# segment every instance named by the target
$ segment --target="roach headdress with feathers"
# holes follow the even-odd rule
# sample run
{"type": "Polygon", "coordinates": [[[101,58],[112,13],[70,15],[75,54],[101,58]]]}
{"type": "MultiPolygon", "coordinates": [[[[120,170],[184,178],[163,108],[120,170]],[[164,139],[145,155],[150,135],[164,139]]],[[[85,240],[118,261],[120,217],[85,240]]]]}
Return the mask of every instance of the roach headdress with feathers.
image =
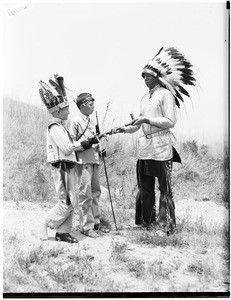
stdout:
{"type": "Polygon", "coordinates": [[[180,101],[184,102],[183,97],[184,95],[190,97],[189,93],[184,89],[182,85],[190,85],[195,86],[196,79],[194,73],[192,69],[192,65],[179,50],[174,47],[166,48],[162,47],[156,55],[147,63],[143,69],[142,73],[142,77],[144,77],[144,74],[147,73],[152,75],[157,76],[161,84],[169,90],[173,94],[177,106],[180,107],[180,101]]]}
{"type": "Polygon", "coordinates": [[[50,79],[48,84],[47,84],[41,80],[39,82],[39,93],[42,101],[45,105],[49,112],[52,113],[59,110],[60,109],[69,105],[66,95],[65,89],[63,84],[64,80],[63,77],[59,76],[55,73],[54,78],[55,79],[50,79]]]}

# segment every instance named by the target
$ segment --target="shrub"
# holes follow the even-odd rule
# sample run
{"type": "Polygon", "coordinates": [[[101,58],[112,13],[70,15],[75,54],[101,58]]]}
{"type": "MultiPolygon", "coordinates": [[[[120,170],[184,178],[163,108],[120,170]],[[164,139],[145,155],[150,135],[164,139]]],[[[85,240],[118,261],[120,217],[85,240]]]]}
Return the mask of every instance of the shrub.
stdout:
{"type": "Polygon", "coordinates": [[[144,276],[146,271],[144,264],[144,262],[140,260],[136,259],[129,259],[127,263],[127,267],[129,272],[131,273],[137,278],[144,276]]]}
{"type": "Polygon", "coordinates": [[[52,181],[50,177],[50,170],[46,162],[46,129],[49,119],[46,111],[38,108],[31,105],[9,99],[4,99],[4,137],[3,135],[4,143],[3,157],[4,161],[3,165],[4,171],[3,183],[4,191],[4,200],[9,200],[20,201],[24,200],[41,202],[51,200],[55,193],[52,181]]]}
{"type": "MultiPolygon", "coordinates": [[[[49,119],[47,112],[43,109],[27,104],[9,99],[4,99],[4,147],[3,156],[4,162],[3,166],[4,170],[3,180],[4,200],[9,200],[20,201],[25,200],[37,202],[52,201],[55,199],[55,191],[50,172],[50,168],[46,162],[46,129],[49,119]]],[[[181,198],[197,197],[200,201],[208,199],[219,202],[228,202],[229,196],[229,156],[228,147],[223,154],[214,156],[207,145],[198,145],[197,141],[193,140],[189,140],[182,144],[181,154],[182,160],[182,164],[174,164],[172,180],[173,184],[173,193],[176,201],[181,198]]],[[[136,172],[137,150],[137,139],[138,135],[119,134],[110,136],[108,143],[105,143],[107,154],[105,159],[112,199],[115,209],[115,213],[121,224],[131,218],[132,214],[128,213],[129,209],[134,210],[135,204],[135,198],[137,191],[136,172]]],[[[106,222],[112,221],[111,214],[108,213],[111,207],[107,206],[101,206],[103,219],[106,222]],[[110,214],[110,221],[108,217],[110,214]]],[[[103,164],[101,163],[100,179],[103,186],[107,187],[103,164]]],[[[158,195],[158,185],[156,190],[158,195]]]]}

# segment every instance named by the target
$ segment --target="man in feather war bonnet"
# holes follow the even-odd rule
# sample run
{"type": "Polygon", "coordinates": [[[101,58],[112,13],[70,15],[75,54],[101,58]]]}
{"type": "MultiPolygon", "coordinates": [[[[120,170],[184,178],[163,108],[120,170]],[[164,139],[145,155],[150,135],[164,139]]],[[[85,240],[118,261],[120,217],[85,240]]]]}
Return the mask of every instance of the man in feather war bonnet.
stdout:
{"type": "Polygon", "coordinates": [[[159,229],[160,234],[173,233],[176,227],[175,208],[175,204],[173,198],[171,181],[173,161],[181,163],[180,156],[174,147],[176,140],[171,130],[177,122],[176,111],[180,106],[180,101],[184,101],[184,96],[190,97],[188,92],[184,89],[183,85],[196,85],[191,63],[175,47],[165,48],[162,47],[153,59],[149,60],[142,70],[142,76],[149,91],[141,100],[140,105],[140,116],[136,118],[131,126],[119,128],[113,133],[133,133],[142,127],[143,135],[139,138],[138,149],[137,174],[138,189],[139,189],[136,199],[136,203],[135,224],[139,227],[150,229],[154,226],[159,229]],[[159,213],[156,212],[155,187],[155,181],[157,177],[160,192],[159,207],[159,213]]]}

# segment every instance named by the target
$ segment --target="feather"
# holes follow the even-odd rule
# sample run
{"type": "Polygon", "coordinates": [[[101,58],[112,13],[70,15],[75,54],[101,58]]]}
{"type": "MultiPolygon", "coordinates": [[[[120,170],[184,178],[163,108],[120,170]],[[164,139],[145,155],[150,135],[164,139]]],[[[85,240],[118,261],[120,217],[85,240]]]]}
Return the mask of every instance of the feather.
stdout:
{"type": "Polygon", "coordinates": [[[59,74],[55,74],[54,77],[57,83],[60,88],[61,92],[60,95],[65,97],[66,95],[65,87],[64,86],[64,79],[63,77],[58,75],[59,74]]]}
{"type": "Polygon", "coordinates": [[[180,108],[180,104],[177,98],[178,97],[174,97],[176,105],[179,107],[177,108],[180,108]]]}
{"type": "Polygon", "coordinates": [[[59,78],[58,83],[56,83],[56,78],[55,76],[55,80],[51,79],[49,80],[49,84],[47,84],[41,80],[39,82],[39,93],[42,101],[45,105],[48,110],[57,106],[59,106],[64,103],[68,105],[68,101],[64,95],[62,91],[62,87],[59,84],[60,81],[62,86],[63,84],[63,77],[58,76],[59,78]]]}
{"type": "Polygon", "coordinates": [[[159,79],[168,90],[175,96],[175,91],[171,85],[172,84],[169,84],[166,80],[165,82],[164,78],[159,78],[159,79]]]}
{"type": "Polygon", "coordinates": [[[188,97],[190,97],[189,93],[180,85],[178,87],[180,92],[188,97]]]}
{"type": "Polygon", "coordinates": [[[184,102],[183,96],[191,97],[190,96],[186,89],[183,88],[182,85],[189,85],[196,86],[196,81],[195,76],[193,71],[193,67],[191,63],[178,49],[174,47],[170,47],[166,48],[162,47],[154,57],[153,59],[148,62],[144,69],[149,69],[156,73],[159,78],[160,82],[172,93],[175,98],[176,106],[180,107],[180,101],[184,102]]]}
{"type": "Polygon", "coordinates": [[[58,94],[59,95],[61,95],[62,92],[59,86],[56,82],[51,79],[49,79],[49,83],[54,87],[58,94]]]}
{"type": "Polygon", "coordinates": [[[47,102],[45,98],[43,93],[42,88],[39,88],[39,93],[42,101],[47,107],[47,102]]]}
{"type": "Polygon", "coordinates": [[[175,89],[176,93],[176,97],[182,101],[183,103],[184,101],[181,95],[177,90],[178,89],[175,89]]]}
{"type": "Polygon", "coordinates": [[[44,82],[42,81],[40,81],[39,84],[40,86],[39,93],[42,100],[42,101],[48,109],[57,105],[58,104],[57,99],[53,94],[50,86],[44,82]]]}
{"type": "Polygon", "coordinates": [[[160,53],[163,49],[165,47],[162,47],[155,56],[155,57],[160,54],[160,53]]]}

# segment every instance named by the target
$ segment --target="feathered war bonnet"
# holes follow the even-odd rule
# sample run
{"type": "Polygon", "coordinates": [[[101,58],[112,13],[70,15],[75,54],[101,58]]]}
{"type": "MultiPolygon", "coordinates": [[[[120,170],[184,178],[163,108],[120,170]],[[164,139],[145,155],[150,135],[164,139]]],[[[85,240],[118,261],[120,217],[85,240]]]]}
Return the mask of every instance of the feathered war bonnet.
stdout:
{"type": "Polygon", "coordinates": [[[179,99],[184,103],[183,96],[190,97],[189,93],[184,89],[182,85],[190,85],[195,86],[195,82],[196,80],[192,69],[192,65],[177,49],[173,47],[167,48],[162,47],[152,60],[147,63],[143,69],[142,74],[143,78],[145,73],[150,74],[154,76],[157,76],[161,84],[169,90],[173,94],[177,106],[180,107],[179,99]]]}
{"type": "Polygon", "coordinates": [[[49,83],[47,84],[41,80],[39,82],[39,93],[42,101],[45,105],[49,112],[52,113],[60,110],[60,109],[65,107],[69,105],[66,95],[66,93],[64,85],[64,78],[55,74],[53,79],[49,79],[49,83]]]}

